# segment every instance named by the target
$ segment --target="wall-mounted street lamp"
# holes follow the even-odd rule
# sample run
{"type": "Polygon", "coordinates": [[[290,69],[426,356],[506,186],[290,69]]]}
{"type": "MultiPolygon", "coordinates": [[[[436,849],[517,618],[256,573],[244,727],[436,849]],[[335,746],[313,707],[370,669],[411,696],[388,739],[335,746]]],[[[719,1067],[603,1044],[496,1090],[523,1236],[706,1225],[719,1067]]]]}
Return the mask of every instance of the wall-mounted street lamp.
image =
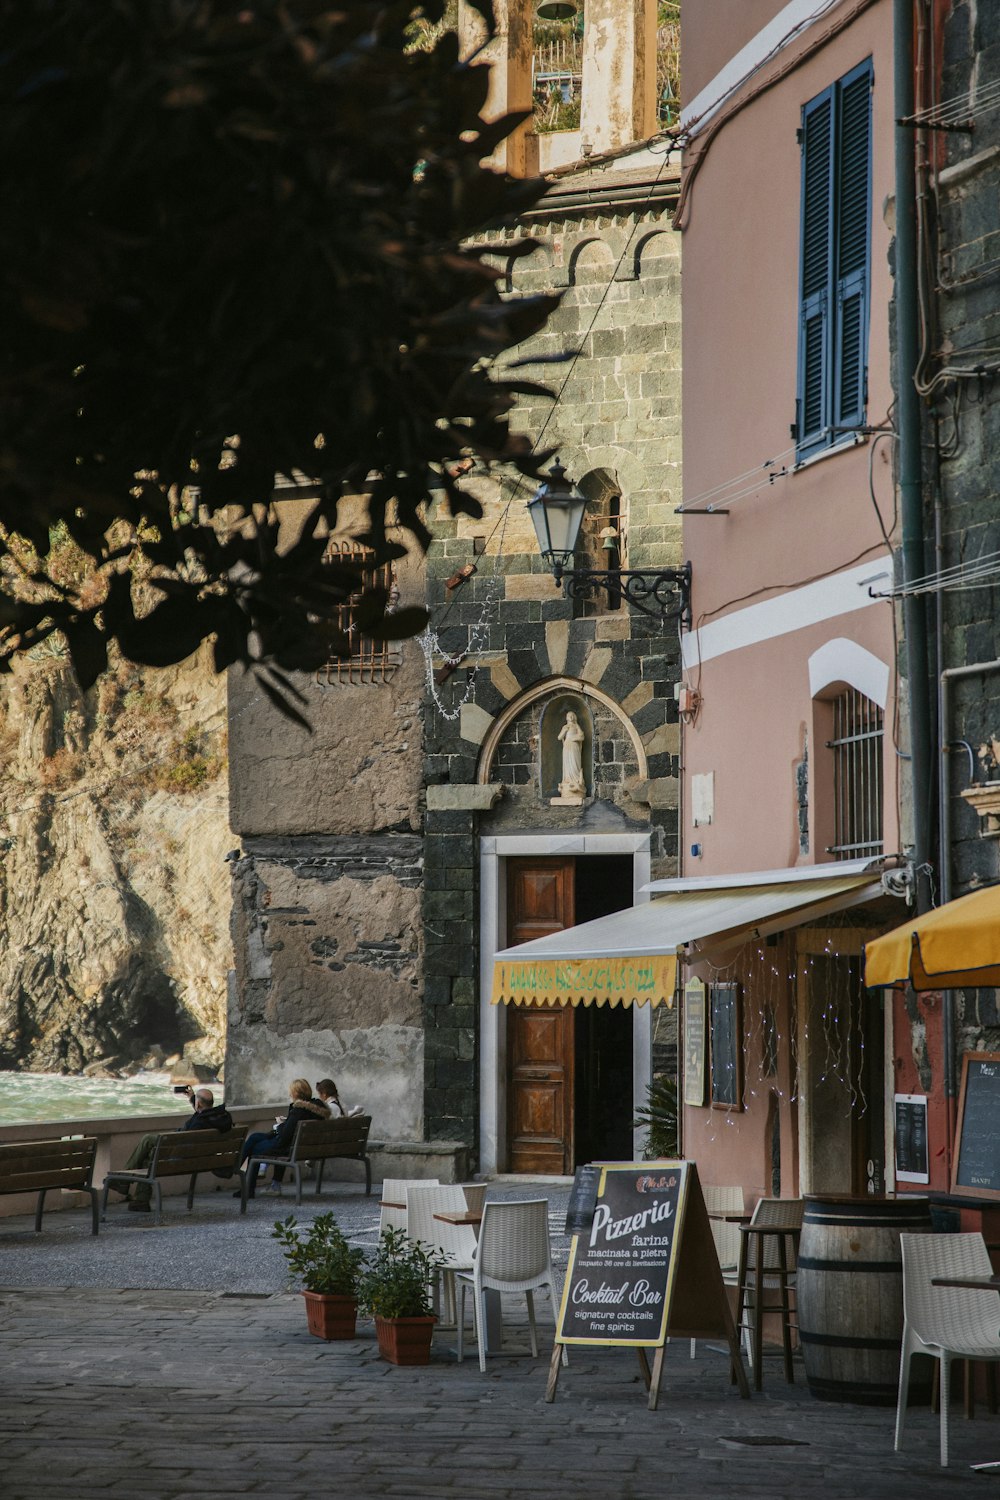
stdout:
{"type": "MultiPolygon", "coordinates": [[[[542,556],[552,570],[557,586],[562,585],[566,597],[592,598],[602,590],[613,603],[623,599],[638,611],[663,622],[679,618],[686,629],[691,625],[690,599],[691,567],[687,562],[680,568],[666,568],[657,571],[610,568],[606,570],[574,569],[573,561],[586,504],[584,497],[566,477],[566,470],[557,459],[528,505],[542,556]]],[[[615,544],[605,540],[604,545],[611,555],[615,544]]]]}

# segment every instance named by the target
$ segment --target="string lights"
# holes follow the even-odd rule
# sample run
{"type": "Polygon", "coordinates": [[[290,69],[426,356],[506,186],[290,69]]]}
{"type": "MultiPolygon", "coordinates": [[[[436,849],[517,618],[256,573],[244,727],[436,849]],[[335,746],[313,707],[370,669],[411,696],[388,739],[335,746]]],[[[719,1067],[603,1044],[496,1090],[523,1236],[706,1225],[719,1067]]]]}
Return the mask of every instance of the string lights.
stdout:
{"type": "MultiPolygon", "coordinates": [[[[700,957],[708,986],[739,983],[742,1003],[741,1047],[742,1084],[738,1103],[725,1109],[707,1107],[688,1117],[688,1130],[696,1129],[700,1141],[713,1144],[722,1140],[724,1132],[738,1127],[742,1113],[755,1111],[757,1102],[773,1096],[779,1106],[793,1106],[800,1100],[805,1066],[814,1085],[823,1088],[831,1105],[839,1092],[843,1103],[843,1118],[864,1119],[869,1109],[865,1029],[863,1019],[864,992],[856,962],[838,948],[835,923],[812,952],[797,952],[793,943],[771,945],[757,940],[747,942],[722,965],[700,957]]],[[[854,925],[849,920],[838,925],[846,931],[854,925]]]]}

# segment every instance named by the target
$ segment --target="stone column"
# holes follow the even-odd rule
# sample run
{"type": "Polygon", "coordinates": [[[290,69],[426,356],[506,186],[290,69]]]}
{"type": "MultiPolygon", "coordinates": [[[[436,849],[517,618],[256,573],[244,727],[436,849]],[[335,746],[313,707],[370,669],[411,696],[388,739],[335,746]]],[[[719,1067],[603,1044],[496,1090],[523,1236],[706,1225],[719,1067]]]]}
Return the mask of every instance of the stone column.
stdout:
{"type": "MultiPolygon", "coordinates": [[[[532,108],[532,39],[534,12],[533,0],[494,0],[496,35],[483,55],[483,61],[491,67],[488,98],[483,112],[485,120],[492,121],[509,112],[532,108]]],[[[537,143],[529,119],[501,144],[489,161],[490,167],[519,177],[531,175],[537,170],[537,143]]],[[[485,40],[485,29],[481,16],[472,6],[460,0],[458,25],[461,56],[468,57],[485,40]]]]}
{"type": "Polygon", "coordinates": [[[656,0],[586,0],[585,7],[581,141],[589,145],[595,154],[619,148],[651,136],[657,127],[656,72],[656,0]]]}

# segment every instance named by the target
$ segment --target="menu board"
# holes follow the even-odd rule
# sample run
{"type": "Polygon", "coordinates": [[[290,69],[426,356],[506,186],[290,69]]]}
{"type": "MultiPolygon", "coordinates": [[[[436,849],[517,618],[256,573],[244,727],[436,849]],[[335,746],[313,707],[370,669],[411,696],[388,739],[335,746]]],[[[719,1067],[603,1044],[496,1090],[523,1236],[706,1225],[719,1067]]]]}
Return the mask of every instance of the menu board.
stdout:
{"type": "Polygon", "coordinates": [[[958,1144],[953,1171],[952,1193],[986,1197],[1000,1194],[1000,1053],[964,1053],[959,1101],[958,1144]]]}
{"type": "Polygon", "coordinates": [[[647,1389],[649,1409],[656,1410],[668,1338],[722,1337],[729,1346],[731,1371],[743,1398],[749,1399],[749,1387],[695,1163],[689,1160],[596,1164],[596,1193],[590,1167],[578,1172],[571,1201],[573,1241],[560,1306],[545,1401],[553,1401],[566,1345],[613,1345],[634,1347],[647,1389]],[[645,1352],[655,1348],[652,1370],[645,1352]]]}
{"type": "Polygon", "coordinates": [[[636,1163],[603,1167],[590,1230],[573,1240],[559,1316],[557,1339],[566,1344],[616,1344],[655,1347],[665,1340],[672,1264],[686,1177],[685,1163],[636,1163]]]}
{"type": "Polygon", "coordinates": [[[742,1087],[740,1063],[742,1043],[738,984],[726,981],[713,984],[710,989],[712,1106],[730,1109],[741,1107],[742,1087]]]}
{"type": "Polygon", "coordinates": [[[894,1148],[895,1176],[897,1180],[929,1184],[928,1136],[927,1127],[927,1097],[922,1095],[896,1094],[894,1098],[894,1148]]]}
{"type": "Polygon", "coordinates": [[[688,981],[684,989],[684,1104],[701,1107],[705,1101],[706,985],[697,978],[688,981]]]}
{"type": "Polygon", "coordinates": [[[600,1182],[600,1170],[597,1166],[589,1165],[576,1168],[573,1184],[568,1202],[564,1232],[568,1237],[590,1231],[595,1213],[600,1182]]]}

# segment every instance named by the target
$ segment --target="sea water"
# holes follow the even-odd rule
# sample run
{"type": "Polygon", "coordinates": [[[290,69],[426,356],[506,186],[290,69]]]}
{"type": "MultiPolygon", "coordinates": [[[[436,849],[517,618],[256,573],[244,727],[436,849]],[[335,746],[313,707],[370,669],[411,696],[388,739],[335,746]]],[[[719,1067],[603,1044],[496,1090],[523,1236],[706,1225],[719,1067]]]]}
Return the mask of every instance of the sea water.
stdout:
{"type": "Polygon", "coordinates": [[[189,1100],[173,1093],[169,1074],[162,1072],[141,1073],[127,1079],[101,1079],[53,1074],[0,1071],[0,1125],[36,1122],[173,1113],[185,1116],[190,1112],[189,1100]]]}

